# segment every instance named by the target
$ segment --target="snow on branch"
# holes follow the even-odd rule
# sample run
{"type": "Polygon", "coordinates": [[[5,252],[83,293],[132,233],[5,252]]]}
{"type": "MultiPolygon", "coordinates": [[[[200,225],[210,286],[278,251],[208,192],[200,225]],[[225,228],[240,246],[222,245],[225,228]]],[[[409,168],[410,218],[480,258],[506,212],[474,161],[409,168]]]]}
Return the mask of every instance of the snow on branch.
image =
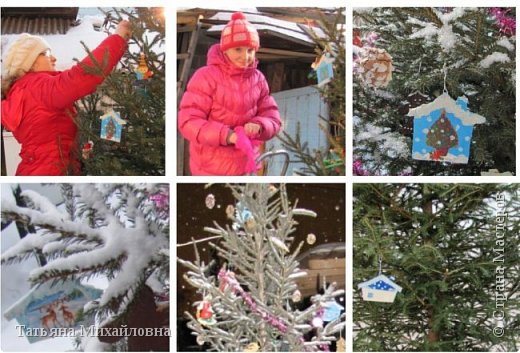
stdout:
{"type": "Polygon", "coordinates": [[[167,220],[160,220],[154,211],[153,202],[149,201],[149,196],[157,190],[155,186],[149,188],[145,186],[128,184],[114,185],[74,184],[73,189],[74,201],[79,212],[71,220],[66,210],[60,210],[44,196],[32,191],[24,191],[23,196],[29,199],[29,207],[20,207],[11,202],[2,202],[2,218],[11,219],[35,226],[39,232],[28,235],[2,254],[1,261],[4,263],[22,259],[35,250],[44,250],[45,255],[52,255],[47,264],[32,271],[29,280],[38,283],[50,280],[87,277],[96,274],[109,275],[113,277],[100,299],[100,307],[114,311],[123,310],[133,295],[133,289],[147,278],[163,263],[168,263],[169,238],[167,220]]]}

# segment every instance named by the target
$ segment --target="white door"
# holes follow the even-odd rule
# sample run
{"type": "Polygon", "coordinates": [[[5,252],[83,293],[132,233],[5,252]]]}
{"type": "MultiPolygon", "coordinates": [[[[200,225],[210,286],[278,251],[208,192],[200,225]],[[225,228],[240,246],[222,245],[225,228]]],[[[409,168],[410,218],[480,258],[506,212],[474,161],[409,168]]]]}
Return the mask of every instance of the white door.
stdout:
{"type": "MultiPolygon", "coordinates": [[[[328,149],[328,142],[325,132],[320,128],[320,124],[323,125],[328,121],[328,107],[321,97],[318,89],[313,86],[309,86],[301,88],[279,92],[272,94],[278,105],[283,123],[283,130],[295,140],[298,123],[300,127],[300,138],[302,143],[307,142],[310,151],[321,150],[324,154],[328,149]]],[[[283,165],[283,160],[280,156],[269,160],[267,175],[279,175],[283,165]]],[[[266,143],[266,151],[283,149],[281,141],[276,137],[266,143]]],[[[301,170],[304,164],[300,163],[291,162],[286,175],[293,175],[294,171],[301,170]]],[[[290,153],[291,160],[295,159],[294,154],[290,153]]],[[[282,131],[278,135],[283,136],[282,131]]]]}

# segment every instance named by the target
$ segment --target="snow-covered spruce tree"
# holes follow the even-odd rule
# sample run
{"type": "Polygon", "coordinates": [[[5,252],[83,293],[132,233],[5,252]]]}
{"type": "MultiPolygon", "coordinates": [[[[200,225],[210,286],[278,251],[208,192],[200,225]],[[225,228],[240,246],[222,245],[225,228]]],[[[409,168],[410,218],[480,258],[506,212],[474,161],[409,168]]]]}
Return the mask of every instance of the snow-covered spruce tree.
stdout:
{"type": "Polygon", "coordinates": [[[304,173],[311,175],[345,175],[345,106],[346,102],[345,77],[345,46],[344,25],[345,19],[344,8],[336,8],[334,21],[328,21],[324,18],[317,22],[319,30],[325,35],[319,35],[311,31],[310,35],[316,46],[316,54],[320,57],[325,53],[330,53],[334,57],[333,70],[333,79],[319,90],[329,109],[329,118],[321,117],[324,121],[320,125],[321,129],[325,131],[328,142],[328,150],[310,150],[305,142],[302,143],[299,128],[296,136],[290,136],[283,132],[278,137],[282,142],[284,147],[295,154],[297,162],[305,163],[304,173]]]}
{"type": "Polygon", "coordinates": [[[214,228],[204,228],[220,240],[217,244],[210,243],[217,251],[223,266],[217,276],[210,275],[211,264],[206,264],[201,261],[195,244],[196,262],[177,260],[189,270],[185,276],[186,281],[197,289],[200,295],[199,310],[197,314],[186,312],[190,320],[188,324],[199,344],[206,344],[211,351],[243,351],[252,345],[259,351],[316,351],[326,349],[331,342],[336,340],[334,335],[344,328],[345,314],[321,327],[314,328],[310,323],[323,309],[326,302],[331,302],[336,297],[344,294],[344,290],[336,289],[332,283],[324,292],[311,298],[312,304],[303,311],[296,310],[291,298],[298,288],[295,279],[306,274],[298,268],[298,263],[295,259],[302,244],[294,244],[291,235],[295,230],[294,216],[315,216],[315,212],[290,206],[284,184],[278,189],[267,184],[247,184],[242,186],[229,186],[237,202],[235,211],[228,208],[227,213],[234,222],[233,227],[228,226],[224,228],[216,224],[214,228]],[[313,331],[311,339],[304,335],[313,331]]]}
{"type": "MultiPolygon", "coordinates": [[[[385,49],[393,58],[394,69],[392,80],[386,88],[375,89],[364,85],[354,74],[353,90],[354,116],[354,160],[362,161],[364,168],[374,174],[396,175],[405,170],[415,175],[480,175],[481,171],[497,169],[501,172],[515,172],[515,106],[516,66],[515,51],[516,39],[512,25],[500,21],[515,21],[515,8],[497,10],[503,13],[499,16],[496,9],[484,8],[426,8],[377,8],[354,11],[354,28],[364,40],[359,45],[368,46],[366,38],[373,33],[379,37],[373,44],[376,48],[385,49]],[[469,101],[469,110],[486,118],[486,123],[475,127],[468,164],[454,164],[412,160],[411,155],[411,135],[403,132],[410,128],[412,117],[404,117],[408,110],[405,104],[409,95],[417,91],[433,100],[444,91],[444,68],[445,63],[447,68],[446,89],[453,99],[465,95],[469,101]]],[[[360,48],[355,46],[355,52],[360,48]]]]}
{"type": "Polygon", "coordinates": [[[86,314],[95,314],[100,327],[108,327],[115,322],[124,322],[131,314],[127,308],[136,302],[136,293],[143,293],[145,285],[169,293],[169,214],[167,210],[169,190],[167,184],[63,184],[62,191],[66,206],[58,208],[45,197],[31,190],[21,192],[27,206],[22,208],[9,200],[2,199],[2,222],[10,220],[35,227],[36,233],[29,234],[3,253],[1,259],[2,265],[15,264],[37,254],[43,254],[47,261],[45,265],[32,270],[29,280],[34,284],[50,281],[57,284],[61,281],[88,279],[95,276],[108,277],[109,283],[98,302],[88,305],[92,309],[86,314]]]}
{"type": "Polygon", "coordinates": [[[520,344],[520,259],[518,251],[520,247],[520,185],[479,184],[355,184],[354,189],[354,239],[354,300],[353,311],[355,351],[518,351],[520,344]],[[378,275],[378,259],[382,260],[382,274],[395,277],[395,282],[403,288],[393,303],[379,303],[362,299],[356,285],[378,275]],[[496,327],[503,327],[503,336],[492,330],[496,327]]]}
{"type": "MultiPolygon", "coordinates": [[[[165,19],[162,8],[134,8],[127,10],[107,11],[105,27],[111,31],[122,18],[130,21],[133,34],[129,42],[129,48],[122,60],[122,67],[110,74],[94,94],[82,100],[79,112],[79,120],[82,145],[91,140],[94,144],[91,157],[83,160],[83,175],[164,175],[165,170],[165,19]],[[126,122],[123,128],[120,143],[100,138],[100,117],[112,110],[117,111],[126,122]],[[152,75],[145,80],[137,81],[136,71],[140,63],[141,53],[144,53],[144,64],[152,75]]],[[[90,68],[94,74],[100,74],[100,68],[90,68]]]]}

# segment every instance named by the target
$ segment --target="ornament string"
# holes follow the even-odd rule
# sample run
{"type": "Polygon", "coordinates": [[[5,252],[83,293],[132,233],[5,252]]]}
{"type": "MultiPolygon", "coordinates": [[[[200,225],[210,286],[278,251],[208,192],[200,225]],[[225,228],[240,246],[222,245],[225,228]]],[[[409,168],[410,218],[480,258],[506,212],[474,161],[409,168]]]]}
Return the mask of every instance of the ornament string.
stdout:
{"type": "Polygon", "coordinates": [[[382,261],[381,256],[377,257],[380,259],[378,259],[379,265],[379,271],[378,275],[381,275],[382,273],[382,261]]]}
{"type": "Polygon", "coordinates": [[[445,61],[443,66],[444,78],[444,86],[443,93],[448,93],[446,85],[447,75],[448,71],[447,68],[446,63],[445,61]]]}

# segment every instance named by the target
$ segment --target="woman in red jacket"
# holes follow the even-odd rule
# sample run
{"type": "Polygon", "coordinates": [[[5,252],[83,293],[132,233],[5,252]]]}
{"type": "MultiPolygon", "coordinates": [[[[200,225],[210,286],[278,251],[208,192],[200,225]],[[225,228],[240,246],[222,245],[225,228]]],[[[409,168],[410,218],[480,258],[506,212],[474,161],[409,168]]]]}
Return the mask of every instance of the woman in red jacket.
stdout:
{"type": "Polygon", "coordinates": [[[178,122],[179,128],[184,137],[190,142],[190,167],[192,175],[243,175],[255,171],[256,167],[254,161],[259,156],[258,144],[275,136],[280,128],[281,122],[277,104],[269,93],[269,88],[263,74],[256,69],[258,62],[255,58],[255,54],[259,47],[259,38],[256,29],[247,21],[242,13],[234,13],[231,20],[222,31],[220,43],[212,46],[207,54],[207,65],[196,71],[189,83],[181,101],[178,122]]]}
{"type": "Polygon", "coordinates": [[[128,21],[121,21],[114,34],[106,38],[92,53],[98,63],[102,63],[104,57],[108,52],[108,60],[103,69],[104,75],[96,75],[88,72],[83,68],[95,65],[88,56],[70,69],[60,72],[55,69],[56,58],[51,54],[49,46],[44,39],[24,33],[10,46],[3,64],[2,93],[6,98],[2,100],[1,121],[3,126],[10,131],[21,145],[21,160],[15,175],[79,175],[79,150],[76,139],[77,134],[75,101],[95,91],[96,88],[112,70],[126,51],[127,42],[131,35],[130,25],[128,21]]]}

